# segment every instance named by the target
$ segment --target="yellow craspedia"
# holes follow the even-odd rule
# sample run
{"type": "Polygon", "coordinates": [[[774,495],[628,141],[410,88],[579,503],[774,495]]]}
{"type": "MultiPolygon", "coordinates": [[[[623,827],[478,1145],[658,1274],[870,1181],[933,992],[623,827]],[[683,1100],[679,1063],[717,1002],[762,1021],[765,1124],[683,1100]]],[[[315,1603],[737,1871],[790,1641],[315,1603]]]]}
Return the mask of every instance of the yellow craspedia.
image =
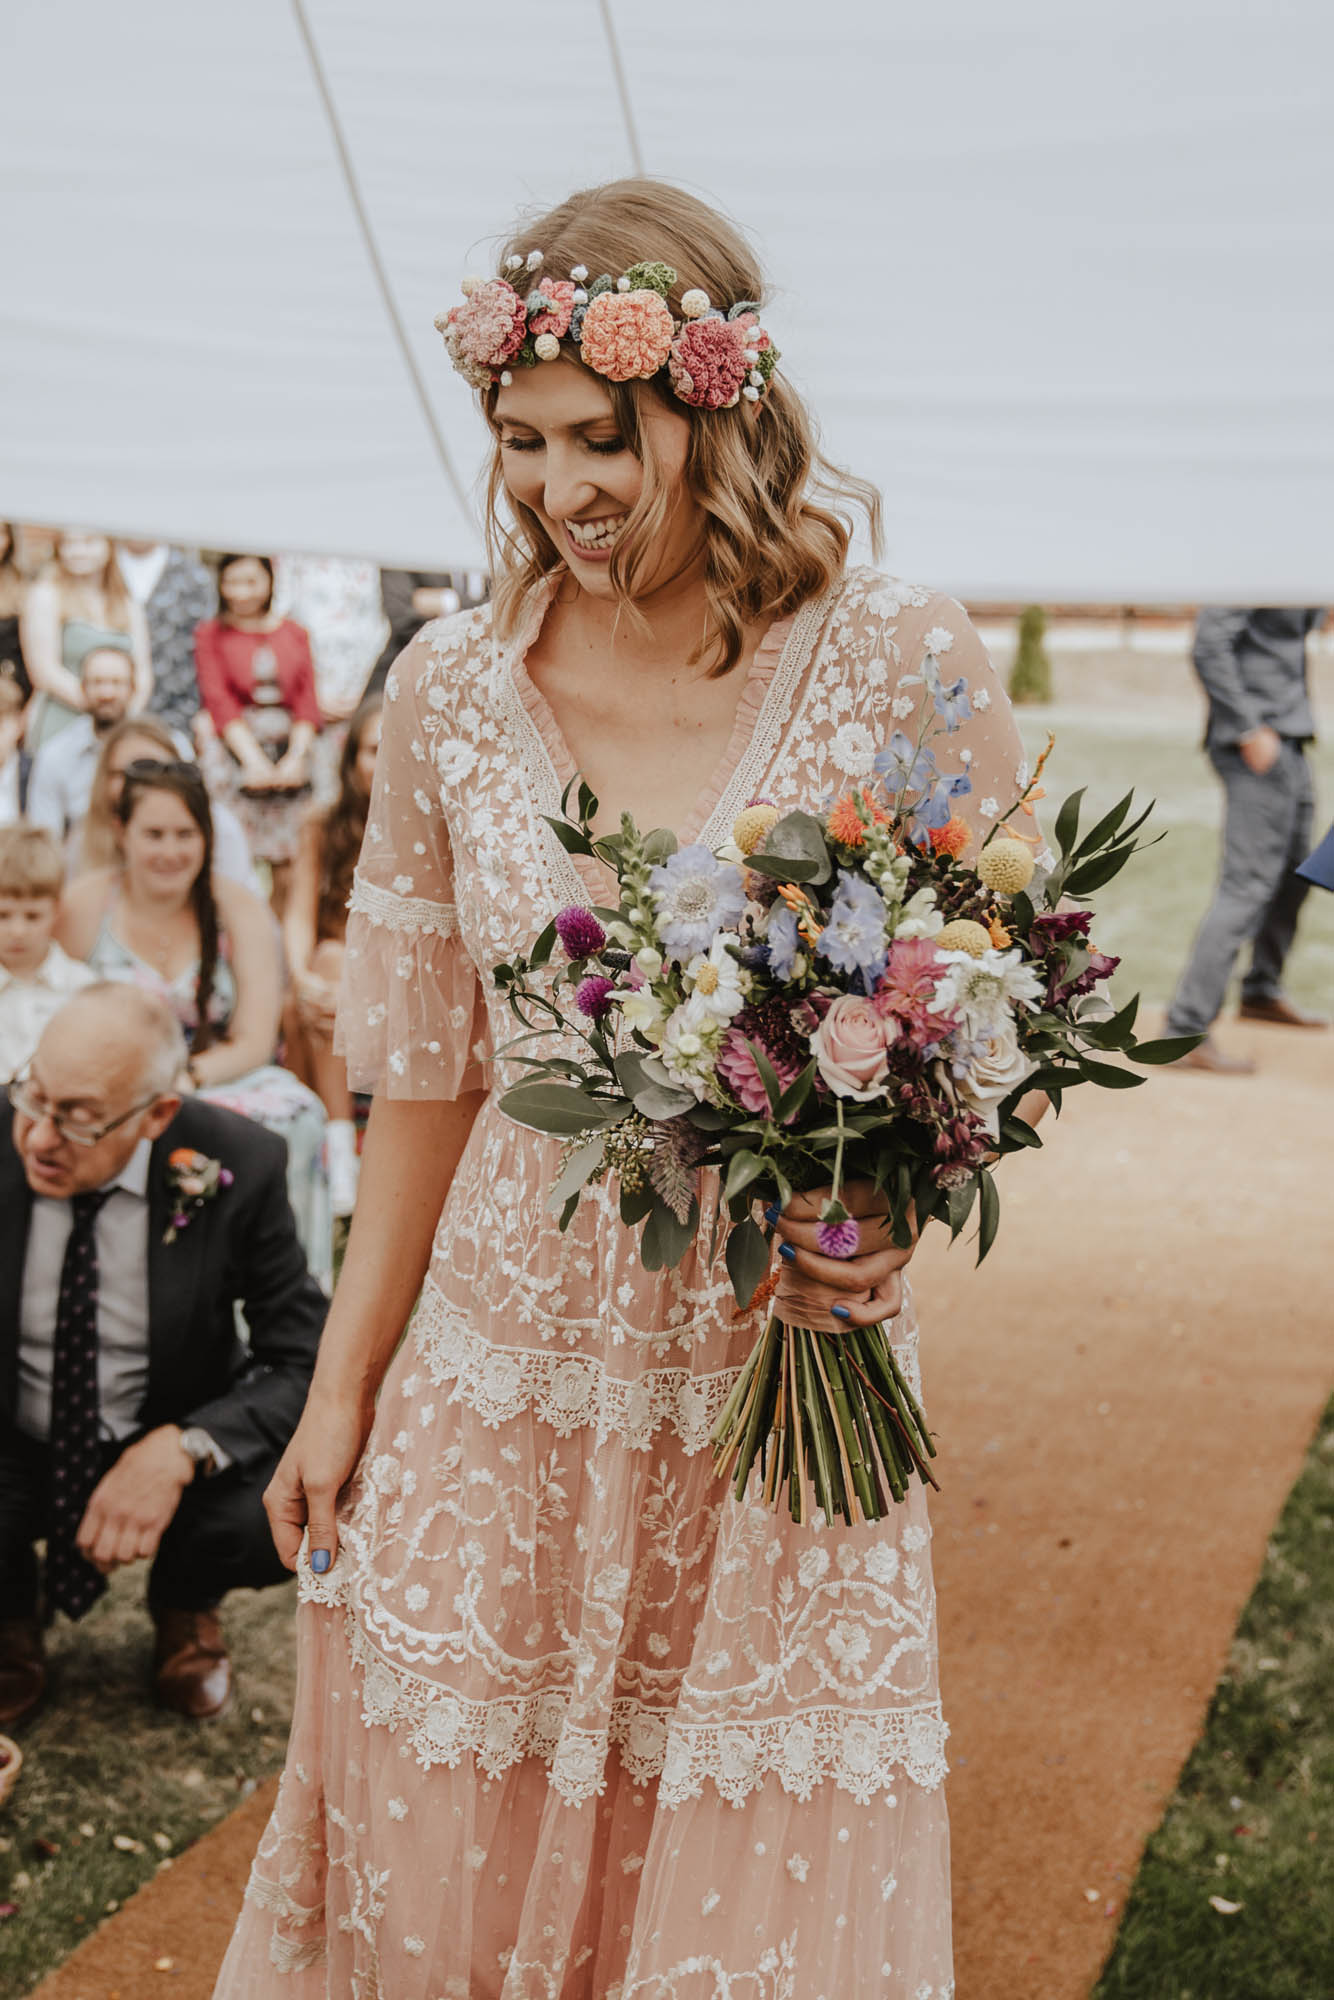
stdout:
{"type": "Polygon", "coordinates": [[[938,950],[944,952],[963,952],[975,957],[981,957],[991,946],[991,940],[988,930],[978,922],[966,919],[957,919],[948,923],[931,941],[938,950]]]}
{"type": "Polygon", "coordinates": [[[985,885],[998,893],[1009,895],[1019,894],[1029,886],[1035,872],[1035,860],[1025,843],[1015,839],[1001,838],[990,843],[983,849],[976,865],[976,872],[985,885]]]}
{"type": "Polygon", "coordinates": [[[738,815],[733,827],[733,840],[743,855],[749,855],[759,847],[769,831],[781,816],[779,809],[771,804],[763,803],[749,806],[738,815]]]}

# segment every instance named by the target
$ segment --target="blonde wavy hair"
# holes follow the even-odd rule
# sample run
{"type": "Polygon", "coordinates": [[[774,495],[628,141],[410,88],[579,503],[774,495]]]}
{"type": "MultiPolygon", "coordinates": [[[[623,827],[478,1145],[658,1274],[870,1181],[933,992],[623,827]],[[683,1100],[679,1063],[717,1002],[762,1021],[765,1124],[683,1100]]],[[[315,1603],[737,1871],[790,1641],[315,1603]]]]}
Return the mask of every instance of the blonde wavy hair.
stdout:
{"type": "MultiPolygon", "coordinates": [[[[613,552],[608,574],[624,611],[642,625],[636,602],[654,578],[657,546],[677,502],[678,491],[663,475],[642,415],[650,399],[688,418],[691,428],[683,484],[704,517],[703,544],[707,621],[701,652],[714,676],[728,672],[743,654],[747,627],[788,615],[842,577],[856,516],[864,515],[875,554],[881,543],[881,499],[874,486],[832,465],[819,451],[814,422],[780,364],[763,398],[720,411],[691,410],[655,380],[618,384],[601,378],[623,437],[645,470],[641,492],[613,552]]],[[[556,208],[526,221],[499,251],[495,273],[505,275],[505,259],[541,248],[543,277],[568,278],[576,265],[617,276],[639,261],[662,260],[678,272],[668,303],[679,319],[682,293],[700,287],[723,309],[747,299],[764,308],[768,292],[755,256],[737,228],[699,199],[663,181],[633,177],[577,192],[556,208]]],[[[496,441],[487,480],[485,509],[497,632],[511,636],[532,588],[566,566],[537,514],[511,497],[505,486],[493,387],[481,395],[496,441]]],[[[562,353],[577,361],[579,348],[566,341],[562,353]]]]}

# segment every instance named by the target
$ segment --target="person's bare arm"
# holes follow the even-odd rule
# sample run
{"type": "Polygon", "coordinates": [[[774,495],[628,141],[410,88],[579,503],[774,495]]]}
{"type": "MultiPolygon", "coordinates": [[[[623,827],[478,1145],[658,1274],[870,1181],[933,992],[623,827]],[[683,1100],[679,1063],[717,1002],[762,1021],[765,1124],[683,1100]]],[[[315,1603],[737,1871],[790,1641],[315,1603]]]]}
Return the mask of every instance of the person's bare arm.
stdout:
{"type": "Polygon", "coordinates": [[[93,949],[114,888],[116,870],[99,869],[80,876],[66,885],[62,895],[55,930],[56,941],[71,957],[86,961],[93,949]]]}
{"type": "Polygon", "coordinates": [[[309,1525],[312,1559],[322,1550],[328,1558],[312,1565],[322,1573],[337,1555],[336,1505],[369,1435],[377,1393],[425,1277],[437,1222],[486,1092],[476,1091],[452,1101],[373,1100],[350,1239],[303,1415],[264,1497],[277,1552],[286,1566],[295,1569],[303,1532],[309,1525]]]}
{"type": "Polygon", "coordinates": [[[274,920],[269,908],[244,886],[219,876],[214,883],[220,923],[228,935],[238,998],[228,1037],[207,1047],[191,1066],[196,1082],[204,1087],[224,1084],[273,1059],[282,1005],[281,950],[274,920]]]}
{"type": "Polygon", "coordinates": [[[37,581],[29,589],[21,615],[21,643],[25,665],[34,688],[81,712],[84,706],[82,686],[77,676],[64,666],[61,655],[61,624],[58,593],[50,581],[37,581]]]}
{"type": "Polygon", "coordinates": [[[289,968],[295,982],[307,971],[317,940],[320,825],[313,817],[301,826],[293,863],[283,924],[283,936],[289,968]]]}
{"type": "Polygon", "coordinates": [[[221,732],[223,740],[240,767],[242,783],[252,789],[274,789],[275,767],[265,755],[248,724],[239,719],[226,723],[221,732]]]}
{"type": "Polygon", "coordinates": [[[154,679],[149,631],[144,607],[137,603],[130,605],[129,624],[132,657],[135,671],[132,712],[138,713],[147,708],[154,688],[154,679]]]}

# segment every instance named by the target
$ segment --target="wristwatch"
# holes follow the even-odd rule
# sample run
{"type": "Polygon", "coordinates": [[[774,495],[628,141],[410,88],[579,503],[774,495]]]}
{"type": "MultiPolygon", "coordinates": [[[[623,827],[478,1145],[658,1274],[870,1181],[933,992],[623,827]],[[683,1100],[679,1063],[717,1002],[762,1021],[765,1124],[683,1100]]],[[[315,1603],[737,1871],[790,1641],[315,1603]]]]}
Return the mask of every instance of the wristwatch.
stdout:
{"type": "Polygon", "coordinates": [[[194,1462],[197,1476],[209,1477],[217,1470],[217,1447],[211,1436],[202,1427],[193,1426],[182,1429],[179,1440],[180,1446],[194,1462]]]}

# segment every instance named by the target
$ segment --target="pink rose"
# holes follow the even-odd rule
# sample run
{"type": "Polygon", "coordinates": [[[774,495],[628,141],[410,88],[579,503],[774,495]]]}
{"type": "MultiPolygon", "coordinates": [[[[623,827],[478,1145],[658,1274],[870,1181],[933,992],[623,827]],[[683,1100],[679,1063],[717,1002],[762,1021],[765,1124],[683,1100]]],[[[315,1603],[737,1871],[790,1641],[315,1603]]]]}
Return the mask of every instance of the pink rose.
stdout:
{"type": "Polygon", "coordinates": [[[809,1042],[822,1079],[837,1096],[865,1102],[882,1095],[888,1074],[887,1051],[899,1037],[896,1019],[879,1014],[869,999],[845,993],[834,1000],[809,1042]]]}

